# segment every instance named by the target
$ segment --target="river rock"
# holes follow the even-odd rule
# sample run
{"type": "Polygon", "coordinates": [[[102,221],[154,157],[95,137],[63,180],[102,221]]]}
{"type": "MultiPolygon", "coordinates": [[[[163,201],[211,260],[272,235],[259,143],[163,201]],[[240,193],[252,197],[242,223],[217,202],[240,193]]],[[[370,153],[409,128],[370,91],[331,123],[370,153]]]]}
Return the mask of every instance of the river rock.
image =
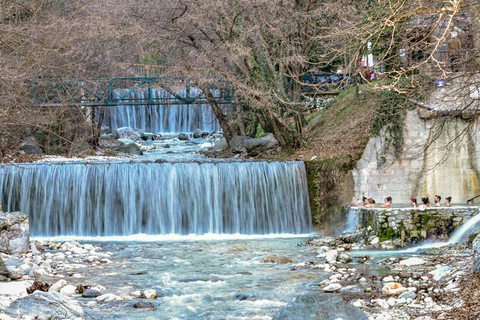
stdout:
{"type": "Polygon", "coordinates": [[[60,293],[68,295],[77,293],[76,292],[76,287],[72,285],[66,285],[60,289],[60,293]]]}
{"type": "Polygon", "coordinates": [[[29,222],[28,215],[20,212],[14,212],[10,213],[0,212],[0,252],[9,254],[16,253],[24,253],[28,252],[29,246],[29,222]]]}
{"type": "Polygon", "coordinates": [[[86,289],[82,294],[82,297],[87,298],[95,298],[100,296],[103,294],[99,291],[91,288],[90,289],[86,289]]]}
{"type": "Polygon", "coordinates": [[[263,263],[274,263],[285,264],[292,263],[292,260],[288,258],[279,256],[266,256],[268,257],[264,257],[261,261],[263,263]]]}
{"type": "Polygon", "coordinates": [[[342,287],[339,291],[339,293],[346,294],[362,294],[366,291],[362,288],[354,285],[349,285],[351,286],[342,287]]]}
{"type": "Polygon", "coordinates": [[[341,297],[318,293],[307,293],[297,296],[288,306],[281,309],[276,313],[273,319],[276,320],[285,320],[298,319],[307,320],[309,319],[336,320],[340,319],[345,320],[367,320],[368,318],[362,310],[344,301],[341,297]]]}
{"type": "Polygon", "coordinates": [[[399,295],[399,299],[410,299],[414,300],[416,297],[416,293],[411,291],[406,291],[404,292],[399,295]]]}
{"type": "Polygon", "coordinates": [[[248,138],[243,141],[243,144],[248,154],[254,156],[271,149],[273,149],[279,146],[278,142],[275,138],[273,134],[270,133],[260,138],[248,138]]]}
{"type": "Polygon", "coordinates": [[[84,318],[84,312],[80,306],[76,301],[72,300],[65,296],[56,292],[45,292],[37,291],[30,295],[13,301],[10,306],[6,310],[6,314],[16,318],[19,314],[23,316],[29,316],[41,319],[69,319],[84,318]]]}
{"type": "Polygon", "coordinates": [[[37,140],[34,136],[30,136],[26,138],[20,143],[20,149],[26,153],[27,154],[43,154],[43,150],[41,149],[39,144],[37,140]]]}
{"type": "Polygon", "coordinates": [[[328,252],[327,251],[326,258],[326,262],[330,264],[334,264],[337,260],[338,255],[338,251],[336,250],[332,250],[328,252]]]}
{"type": "Polygon", "coordinates": [[[343,286],[337,283],[333,283],[328,285],[322,289],[325,292],[334,292],[339,291],[342,287],[343,286]]]}
{"type": "Polygon", "coordinates": [[[50,287],[48,291],[51,292],[60,292],[60,290],[68,284],[66,280],[61,279],[56,282],[50,287]]]}
{"type": "Polygon", "coordinates": [[[426,261],[420,258],[410,258],[400,261],[400,265],[407,266],[409,266],[422,265],[426,263],[426,261]]]}
{"type": "Polygon", "coordinates": [[[120,139],[129,139],[135,141],[137,141],[141,139],[141,134],[137,132],[133,129],[130,127],[123,127],[116,129],[116,130],[120,139]]]}
{"type": "Polygon", "coordinates": [[[178,140],[185,141],[189,140],[189,136],[185,133],[180,133],[178,136],[178,140]]]}
{"type": "Polygon", "coordinates": [[[436,281],[438,281],[450,273],[452,269],[450,266],[442,266],[428,273],[433,275],[433,279],[436,281]]]}
{"type": "Polygon", "coordinates": [[[192,133],[193,138],[197,139],[202,137],[203,133],[202,130],[198,129],[197,129],[193,132],[193,135],[192,133]]]}
{"type": "Polygon", "coordinates": [[[119,139],[118,141],[122,142],[123,144],[122,146],[112,149],[115,151],[120,153],[124,153],[136,155],[142,155],[143,153],[140,147],[133,140],[129,139],[119,139]]]}
{"type": "Polygon", "coordinates": [[[351,244],[360,242],[365,236],[365,231],[363,230],[359,230],[354,233],[344,233],[339,236],[339,238],[342,242],[351,244]]]}
{"type": "Polygon", "coordinates": [[[147,299],[153,299],[157,298],[157,292],[155,290],[151,289],[147,290],[146,289],[143,293],[143,296],[147,299]]]}
{"type": "Polygon", "coordinates": [[[386,294],[387,295],[398,295],[408,290],[408,289],[402,286],[402,284],[394,282],[390,282],[385,284],[382,289],[382,293],[386,294]]]}
{"type": "Polygon", "coordinates": [[[98,302],[102,302],[107,303],[109,302],[123,300],[123,298],[114,294],[110,293],[108,293],[97,297],[96,300],[98,302]]]}
{"type": "Polygon", "coordinates": [[[136,302],[133,306],[134,308],[145,309],[153,310],[155,309],[155,305],[153,303],[145,301],[139,301],[141,302],[136,302]]]}
{"type": "Polygon", "coordinates": [[[352,257],[349,253],[345,252],[341,252],[338,258],[338,261],[342,263],[347,263],[351,261],[352,261],[352,257]]]}
{"type": "MultiPolygon", "coordinates": [[[[12,280],[17,280],[22,278],[23,276],[23,271],[20,269],[16,267],[12,266],[8,266],[7,269],[9,273],[9,278],[12,280]]],[[[0,263],[0,270],[1,268],[1,262],[0,263]]],[[[1,271],[0,273],[1,275],[1,271]]],[[[0,259],[1,260],[1,257],[0,259]]]]}

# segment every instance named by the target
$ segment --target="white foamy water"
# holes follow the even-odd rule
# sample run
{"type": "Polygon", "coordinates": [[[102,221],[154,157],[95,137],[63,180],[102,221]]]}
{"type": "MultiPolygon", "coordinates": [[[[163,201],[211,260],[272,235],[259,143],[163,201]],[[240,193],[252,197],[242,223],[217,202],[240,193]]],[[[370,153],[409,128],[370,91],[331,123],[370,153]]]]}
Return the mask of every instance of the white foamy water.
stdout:
{"type": "Polygon", "coordinates": [[[237,234],[217,234],[209,233],[211,234],[197,235],[193,234],[187,235],[170,234],[166,235],[159,235],[137,234],[125,236],[108,236],[100,237],[78,236],[73,235],[71,236],[43,237],[32,237],[33,240],[48,241],[69,241],[73,240],[91,242],[161,242],[184,241],[226,241],[249,240],[281,239],[307,238],[313,235],[309,234],[294,234],[290,233],[278,234],[255,235],[237,234]]]}

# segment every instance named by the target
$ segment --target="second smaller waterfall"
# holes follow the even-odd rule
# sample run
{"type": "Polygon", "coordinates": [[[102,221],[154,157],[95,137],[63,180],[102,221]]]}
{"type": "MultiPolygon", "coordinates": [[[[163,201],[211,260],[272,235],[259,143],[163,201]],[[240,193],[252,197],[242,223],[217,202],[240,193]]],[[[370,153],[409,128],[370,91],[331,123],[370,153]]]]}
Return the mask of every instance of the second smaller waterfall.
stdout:
{"type": "MultiPolygon", "coordinates": [[[[172,132],[192,132],[198,129],[207,132],[222,130],[209,104],[178,104],[178,102],[173,102],[169,103],[169,101],[177,101],[174,95],[163,89],[151,89],[150,91],[146,90],[140,90],[130,93],[125,90],[115,90],[115,98],[125,101],[125,105],[116,107],[105,108],[105,113],[104,124],[110,128],[129,127],[146,131],[163,133],[172,132]],[[128,100],[137,101],[147,100],[149,94],[152,100],[160,100],[165,101],[165,104],[159,105],[128,105],[128,100]]],[[[189,94],[194,97],[200,95],[201,91],[195,88],[190,88],[189,94]]],[[[187,97],[186,89],[182,89],[174,93],[181,97],[187,97]]]]}

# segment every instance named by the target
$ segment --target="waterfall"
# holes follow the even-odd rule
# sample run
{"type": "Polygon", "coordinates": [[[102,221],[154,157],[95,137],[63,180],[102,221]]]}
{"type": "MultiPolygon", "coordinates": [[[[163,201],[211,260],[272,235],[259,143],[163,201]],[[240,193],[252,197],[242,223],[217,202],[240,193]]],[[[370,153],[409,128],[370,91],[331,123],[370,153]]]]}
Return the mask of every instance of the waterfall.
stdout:
{"type": "Polygon", "coordinates": [[[478,214],[471,218],[461,226],[455,230],[448,240],[448,244],[452,244],[461,242],[467,240],[470,235],[474,232],[480,222],[480,214],[478,214]]]}
{"type": "Polygon", "coordinates": [[[347,232],[352,233],[356,231],[358,226],[359,220],[359,211],[351,208],[348,209],[347,215],[346,224],[344,229],[343,232],[347,232]]]}
{"type": "Polygon", "coordinates": [[[0,165],[0,190],[6,211],[21,211],[30,215],[30,233],[35,236],[58,236],[62,235],[95,236],[130,235],[140,233],[160,235],[167,234],[253,234],[308,233],[312,230],[304,164],[300,162],[263,162],[147,163],[37,164],[0,165]]]}
{"type": "MultiPolygon", "coordinates": [[[[105,108],[104,124],[110,128],[129,127],[151,132],[192,132],[199,129],[205,132],[218,131],[222,130],[209,104],[181,104],[169,102],[178,100],[170,93],[163,89],[152,89],[150,90],[138,90],[130,93],[126,90],[115,90],[114,94],[114,98],[118,99],[135,101],[148,100],[148,95],[151,94],[151,100],[161,100],[166,101],[161,105],[126,105],[115,107],[109,107],[105,108]]],[[[194,97],[200,95],[201,91],[197,88],[190,88],[189,96],[194,97]]],[[[186,89],[181,89],[177,93],[180,97],[187,97],[186,89]]]]}

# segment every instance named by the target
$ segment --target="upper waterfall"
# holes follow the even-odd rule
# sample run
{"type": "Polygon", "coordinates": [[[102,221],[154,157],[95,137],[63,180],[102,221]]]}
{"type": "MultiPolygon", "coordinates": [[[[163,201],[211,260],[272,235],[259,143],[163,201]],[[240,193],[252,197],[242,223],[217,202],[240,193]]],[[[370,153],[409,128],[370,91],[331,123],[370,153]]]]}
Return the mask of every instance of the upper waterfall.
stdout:
{"type": "MultiPolygon", "coordinates": [[[[130,93],[126,90],[115,90],[114,95],[118,100],[126,94],[128,95],[121,100],[125,100],[125,105],[123,106],[105,108],[104,125],[113,128],[125,127],[125,126],[152,132],[192,132],[198,129],[207,132],[222,130],[209,104],[196,104],[194,105],[173,103],[168,101],[177,101],[173,94],[163,89],[151,89],[150,91],[146,90],[138,90],[130,93]],[[147,94],[150,94],[152,100],[164,100],[166,104],[158,105],[128,105],[128,99],[147,101],[147,94]]],[[[198,88],[189,88],[189,94],[194,97],[202,93],[198,88]]],[[[184,88],[175,93],[182,97],[187,97],[187,90],[184,88]]]]}
{"type": "Polygon", "coordinates": [[[166,234],[203,234],[207,233],[232,234],[308,233],[312,230],[304,165],[300,162],[181,162],[177,163],[148,163],[44,164],[0,165],[0,190],[5,209],[9,211],[19,210],[29,214],[31,233],[36,236],[54,236],[67,235],[90,236],[130,235],[140,233],[161,235],[166,234]]]}

